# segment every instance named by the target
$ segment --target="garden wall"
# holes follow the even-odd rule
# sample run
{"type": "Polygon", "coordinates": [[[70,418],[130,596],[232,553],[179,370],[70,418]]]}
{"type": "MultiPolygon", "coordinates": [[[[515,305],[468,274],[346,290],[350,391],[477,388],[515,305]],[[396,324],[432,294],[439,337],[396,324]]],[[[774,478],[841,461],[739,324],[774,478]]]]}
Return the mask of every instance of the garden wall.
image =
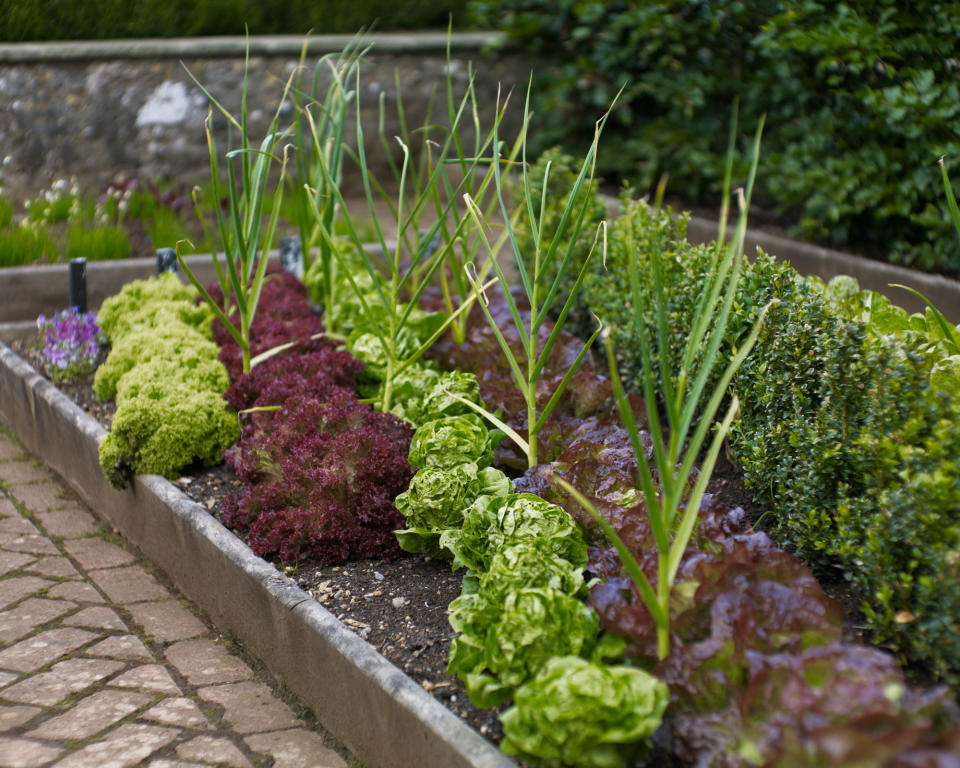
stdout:
{"type": "MultiPolygon", "coordinates": [[[[231,36],[190,39],[0,44],[0,158],[4,159],[0,180],[13,200],[23,199],[58,178],[75,175],[83,188],[96,187],[118,175],[196,183],[209,174],[204,122],[209,102],[184,69],[184,64],[228,109],[238,112],[243,77],[245,40],[231,36]]],[[[386,94],[387,115],[395,115],[394,77],[397,72],[403,89],[403,102],[411,128],[422,124],[433,89],[445,82],[447,34],[439,32],[373,34],[367,38],[372,45],[362,77],[361,109],[366,133],[376,135],[380,93],[386,94]]],[[[298,36],[269,36],[250,39],[249,113],[252,139],[259,143],[277,106],[283,85],[297,64],[304,39],[298,36]]],[[[500,52],[495,59],[482,53],[497,37],[490,33],[457,33],[450,38],[453,83],[462,89],[468,80],[468,62],[475,62],[478,103],[488,115],[493,113],[500,83],[504,90],[526,81],[530,66],[518,55],[500,52]]],[[[344,35],[320,35],[309,38],[309,71],[320,55],[341,50],[352,38],[344,35]]],[[[505,132],[514,135],[522,117],[522,101],[517,98],[505,132]]],[[[395,119],[387,127],[389,136],[399,131],[395,119]]],[[[225,120],[218,123],[225,147],[225,120]]],[[[373,168],[378,175],[387,173],[386,168],[373,168]]]]}

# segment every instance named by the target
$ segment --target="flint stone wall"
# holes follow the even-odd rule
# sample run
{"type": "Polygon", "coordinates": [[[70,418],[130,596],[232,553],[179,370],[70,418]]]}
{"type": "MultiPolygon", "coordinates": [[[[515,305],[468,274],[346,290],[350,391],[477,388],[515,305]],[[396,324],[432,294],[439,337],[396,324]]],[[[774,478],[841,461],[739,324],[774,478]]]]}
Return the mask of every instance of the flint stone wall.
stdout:
{"type": "MultiPolygon", "coordinates": [[[[22,200],[59,178],[76,177],[84,191],[124,176],[191,184],[209,178],[209,159],[204,128],[209,101],[187,73],[185,66],[229,111],[239,113],[245,42],[242,38],[200,38],[196,39],[0,44],[0,180],[13,200],[22,200]]],[[[395,78],[398,74],[409,128],[423,124],[434,88],[441,97],[446,71],[446,33],[380,33],[367,38],[372,45],[361,71],[360,106],[373,172],[382,179],[388,172],[376,137],[381,93],[385,97],[388,135],[397,134],[395,78]]],[[[495,34],[454,34],[450,41],[453,82],[462,95],[472,61],[483,126],[490,126],[499,88],[504,94],[518,83],[525,84],[530,67],[516,53],[487,54],[495,34]]],[[[285,82],[298,63],[303,39],[297,36],[251,37],[248,95],[251,140],[259,144],[278,105],[285,82]]],[[[307,67],[310,74],[319,56],[341,50],[352,39],[347,36],[312,36],[309,41],[307,67]]],[[[522,117],[522,98],[514,98],[503,128],[507,137],[515,136],[522,117]]],[[[226,120],[214,121],[221,156],[227,145],[226,120]]],[[[344,180],[348,192],[359,188],[356,172],[344,180]]],[[[284,118],[292,116],[293,105],[283,104],[284,118]]]]}

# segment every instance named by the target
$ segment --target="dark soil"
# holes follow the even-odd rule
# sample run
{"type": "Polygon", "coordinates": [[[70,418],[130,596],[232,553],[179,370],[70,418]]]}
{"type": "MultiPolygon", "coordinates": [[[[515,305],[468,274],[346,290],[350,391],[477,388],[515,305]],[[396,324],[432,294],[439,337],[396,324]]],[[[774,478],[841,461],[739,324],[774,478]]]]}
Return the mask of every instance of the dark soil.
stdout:
{"type": "MultiPolygon", "coordinates": [[[[307,560],[292,566],[274,563],[346,625],[492,743],[498,745],[503,735],[498,716],[501,709],[478,709],[471,704],[459,679],[445,676],[448,645],[454,634],[447,621],[447,605],[459,595],[462,573],[452,573],[448,563],[431,558],[406,554],[393,561],[377,560],[351,562],[337,566],[323,566],[307,560]]],[[[195,468],[173,481],[185,494],[220,519],[221,504],[226,494],[240,490],[241,482],[225,464],[209,468],[195,468]]],[[[714,472],[709,490],[723,503],[744,508],[750,521],[764,528],[764,508],[756,502],[744,484],[742,476],[728,458],[722,457],[714,472]]],[[[825,591],[843,604],[845,612],[844,639],[847,643],[868,641],[858,599],[842,579],[830,574],[817,574],[825,591]]],[[[92,394],[92,376],[82,380],[61,384],[59,388],[108,429],[114,415],[113,402],[98,402],[92,394]]],[[[43,371],[36,348],[15,341],[13,349],[39,370],[43,371]]],[[[679,764],[666,751],[657,750],[645,764],[668,767],[679,764]]]]}

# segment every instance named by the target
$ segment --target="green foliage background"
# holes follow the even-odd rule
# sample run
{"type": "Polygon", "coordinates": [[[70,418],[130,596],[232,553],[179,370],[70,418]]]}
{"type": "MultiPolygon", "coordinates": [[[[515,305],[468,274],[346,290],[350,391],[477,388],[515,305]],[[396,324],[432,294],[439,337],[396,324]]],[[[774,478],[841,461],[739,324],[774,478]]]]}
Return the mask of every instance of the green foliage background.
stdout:
{"type": "Polygon", "coordinates": [[[68,0],[0,0],[0,42],[78,39],[93,39],[243,34],[247,26],[251,34],[304,34],[311,28],[315,34],[353,33],[376,22],[377,30],[408,29],[435,26],[445,27],[451,12],[456,20],[463,18],[467,0],[324,0],[320,2],[304,0],[68,0]]]}
{"type": "Polygon", "coordinates": [[[804,236],[833,243],[874,243],[896,261],[950,274],[960,274],[960,246],[951,235],[936,164],[938,157],[960,158],[960,64],[955,56],[960,35],[960,4],[934,1],[857,0],[835,3],[824,0],[629,0],[473,0],[469,6],[474,22],[499,29],[540,57],[534,95],[541,149],[560,142],[573,152],[593,137],[571,132],[571,126],[589,125],[582,115],[602,115],[623,83],[627,86],[606,128],[600,170],[633,180],[642,189],[651,188],[664,172],[669,174],[668,192],[690,200],[714,201],[721,183],[730,105],[739,97],[742,125],[751,131],[762,113],[767,117],[757,193],[763,202],[791,215],[804,236]]]}

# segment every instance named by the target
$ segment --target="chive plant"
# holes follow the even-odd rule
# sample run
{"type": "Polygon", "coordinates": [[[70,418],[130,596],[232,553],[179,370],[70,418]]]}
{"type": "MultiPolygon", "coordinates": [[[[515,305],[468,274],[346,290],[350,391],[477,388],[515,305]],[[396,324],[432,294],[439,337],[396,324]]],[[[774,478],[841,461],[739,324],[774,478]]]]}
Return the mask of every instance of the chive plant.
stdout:
{"type": "Polygon", "coordinates": [[[738,192],[740,211],[733,242],[724,244],[732,170],[736,119],[734,115],[727,158],[719,236],[680,360],[671,357],[662,246],[655,243],[644,264],[652,289],[651,296],[641,287],[639,259],[631,232],[627,231],[629,284],[633,323],[641,346],[643,396],[653,445],[652,459],[648,456],[617,370],[615,351],[607,333],[604,341],[620,415],[634,447],[646,512],[657,550],[657,582],[651,583],[615,530],[582,493],[558,476],[556,481],[595,518],[615,547],[657,627],[659,658],[665,658],[670,648],[669,599],[683,555],[696,527],[701,503],[723,442],[740,406],[734,394],[703,456],[699,474],[692,481],[695,461],[699,457],[732,378],[756,342],[771,304],[764,307],[749,334],[727,365],[712,392],[706,389],[731,312],[744,261],[743,248],[749,202],[758,163],[762,121],[756,133],[746,191],[738,192]],[[662,396],[663,424],[657,404],[655,378],[662,396]],[[653,316],[653,342],[647,332],[647,318],[653,316]],[[659,489],[654,480],[655,472],[659,479],[659,489]]]}
{"type": "MultiPolygon", "coordinates": [[[[480,304],[509,365],[515,382],[524,399],[527,410],[527,437],[522,436],[489,411],[475,404],[463,401],[499,428],[518,445],[527,457],[530,468],[538,463],[537,436],[558,404],[570,381],[579,368],[600,331],[599,327],[589,338],[545,406],[538,410],[537,384],[575,300],[598,244],[606,250],[606,221],[598,227],[593,247],[581,265],[574,264],[571,257],[582,232],[588,197],[579,191],[593,182],[598,141],[609,111],[596,123],[594,139],[584,159],[556,229],[548,234],[542,226],[546,208],[550,166],[545,171],[539,211],[534,210],[534,188],[527,170],[526,143],[530,116],[528,87],[520,149],[521,154],[520,215],[527,215],[534,242],[533,254],[524,254],[519,247],[512,216],[508,212],[502,184],[500,145],[495,125],[494,143],[497,153],[492,167],[496,196],[503,218],[514,266],[529,306],[526,319],[512,296],[512,281],[498,262],[498,245],[490,242],[485,230],[485,216],[476,200],[467,194],[465,199],[504,298],[522,345],[522,355],[515,354],[488,308],[486,298],[480,304]],[[541,347],[539,333],[558,298],[558,290],[567,271],[579,268],[579,273],[550,333],[541,347]],[[565,248],[560,248],[566,233],[570,235],[565,248]],[[556,271],[550,271],[555,261],[558,265],[556,271]]],[[[466,263],[464,272],[476,292],[482,293],[483,289],[473,263],[466,263]]]]}
{"type": "Polygon", "coordinates": [[[178,257],[184,272],[240,347],[243,371],[248,372],[251,366],[250,329],[255,316],[267,265],[267,256],[272,244],[280,212],[288,155],[282,144],[287,135],[279,126],[282,107],[291,89],[296,71],[288,79],[266,135],[258,147],[251,142],[248,130],[247,87],[249,68],[249,39],[244,62],[239,121],[187,70],[190,76],[211,102],[205,124],[211,171],[213,216],[225,257],[225,267],[221,267],[200,201],[198,190],[194,190],[194,200],[208,243],[224,298],[224,307],[220,307],[186,263],[181,248],[184,242],[178,243],[178,257]],[[226,152],[227,178],[226,190],[221,178],[219,152],[213,133],[214,107],[228,121],[228,137],[238,132],[240,147],[226,152]],[[272,183],[270,176],[273,166],[279,166],[279,180],[272,183]],[[231,319],[235,307],[239,317],[239,325],[231,319]],[[227,201],[226,215],[219,203],[224,197],[227,201]],[[269,217],[264,228],[264,214],[269,217]]]}
{"type": "MultiPolygon", "coordinates": [[[[398,97],[402,136],[393,137],[401,152],[396,168],[395,200],[369,169],[359,98],[355,99],[356,117],[355,160],[359,169],[374,234],[373,251],[361,236],[354,215],[348,209],[325,154],[318,151],[315,155],[322,186],[308,190],[312,197],[317,234],[334,259],[323,267],[331,273],[323,279],[328,280],[336,271],[344,277],[360,304],[360,320],[356,323],[373,332],[386,360],[382,393],[376,404],[382,411],[390,411],[394,382],[471,306],[477,295],[471,290],[454,308],[450,303],[446,318],[433,326],[426,339],[409,345],[412,314],[423,291],[445,265],[457,240],[466,236],[470,216],[456,202],[469,189],[487,189],[491,164],[485,156],[492,150],[507,104],[493,114],[494,128],[474,144],[472,155],[465,156],[460,130],[469,106],[476,105],[473,75],[469,78],[464,95],[458,101],[452,100],[452,69],[448,67],[448,93],[451,99],[449,126],[427,126],[419,132],[420,152],[425,153],[425,164],[418,171],[410,134],[406,132],[402,108],[402,97],[398,97]],[[338,238],[324,212],[328,193],[341,213],[347,236],[338,238]],[[389,241],[376,207],[379,201],[386,202],[397,239],[389,241]],[[372,290],[365,290],[358,278],[357,270],[368,277],[372,290]],[[463,175],[454,182],[449,169],[455,165],[463,175]],[[430,137],[443,132],[440,141],[430,137]]],[[[323,137],[311,112],[305,112],[315,146],[322,145],[323,137]]],[[[358,94],[360,72],[353,73],[358,94]]]]}

